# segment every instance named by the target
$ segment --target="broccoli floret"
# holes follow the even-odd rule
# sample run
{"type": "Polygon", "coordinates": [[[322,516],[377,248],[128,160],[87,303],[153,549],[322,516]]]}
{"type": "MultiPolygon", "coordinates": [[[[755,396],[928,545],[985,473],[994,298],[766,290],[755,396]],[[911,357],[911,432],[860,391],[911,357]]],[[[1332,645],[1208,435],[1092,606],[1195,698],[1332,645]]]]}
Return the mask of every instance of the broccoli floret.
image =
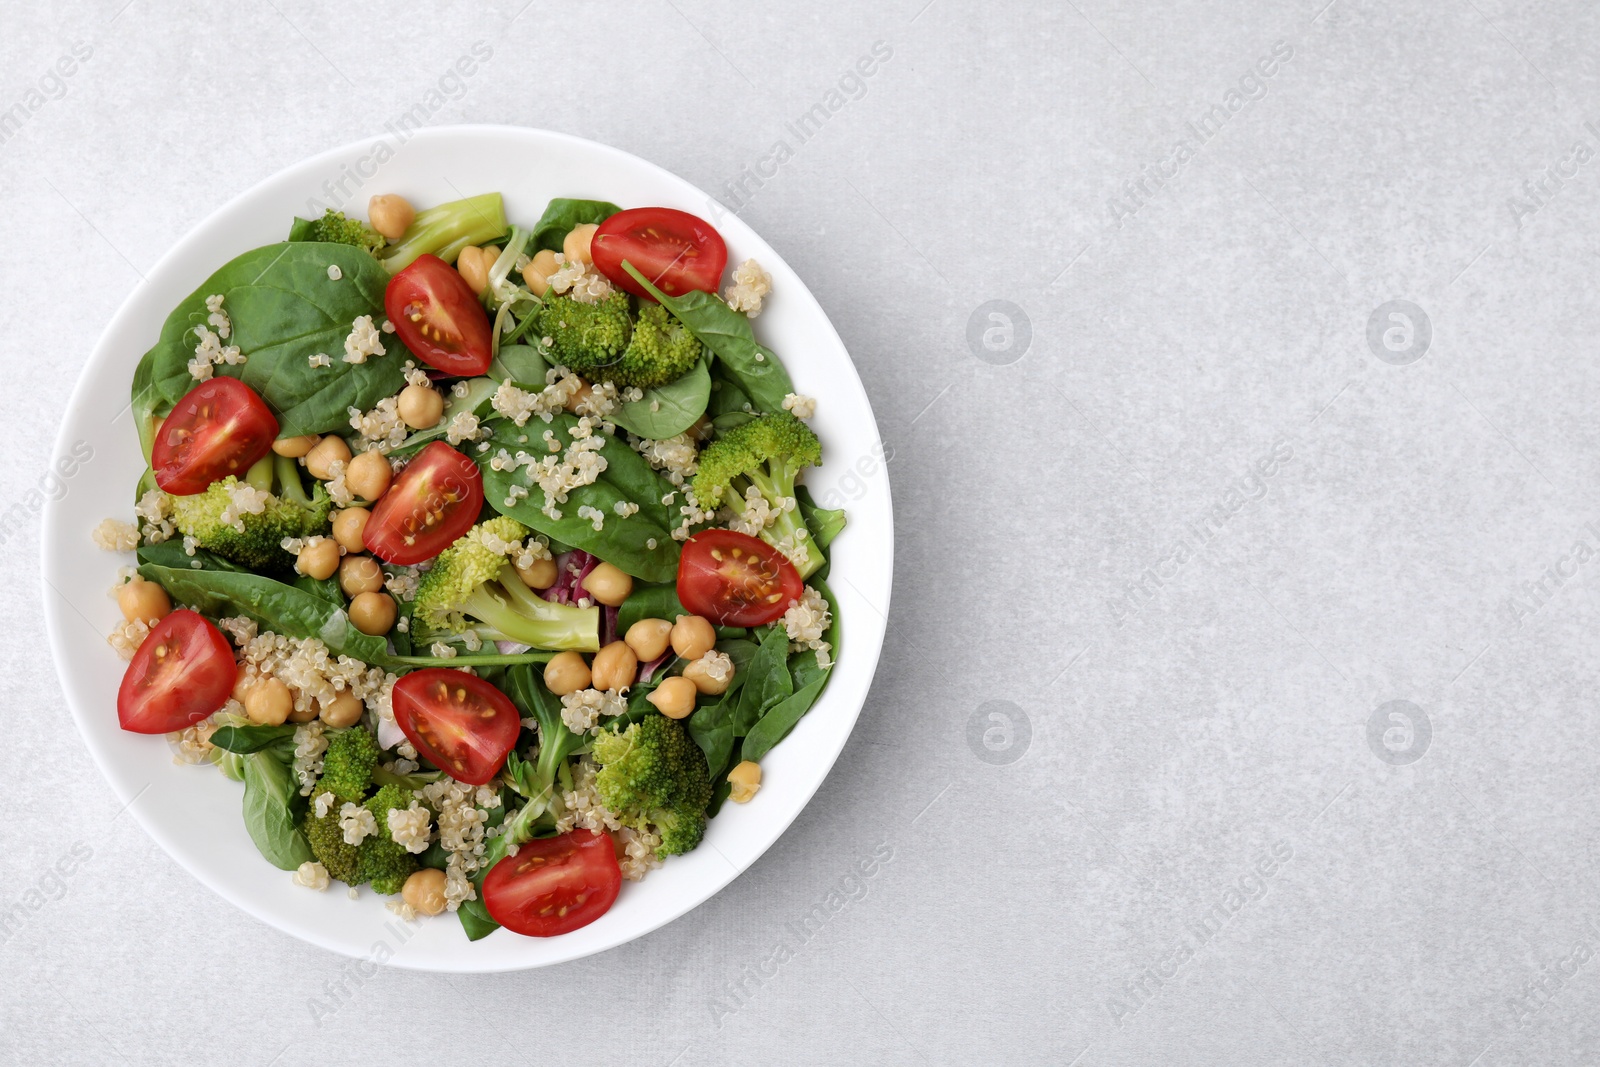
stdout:
{"type": "Polygon", "coordinates": [[[371,785],[373,772],[379,758],[378,744],[371,732],[360,725],[329,734],[328,745],[323,758],[323,772],[312,793],[313,797],[323,792],[332,792],[338,801],[360,803],[371,785]]]}
{"type": "Polygon", "coordinates": [[[601,767],[596,777],[596,790],[601,803],[625,824],[639,831],[652,827],[662,840],[656,854],[663,857],[691,851],[702,839],[706,823],[705,810],[713,793],[705,754],[679,722],[653,713],[619,731],[616,726],[600,732],[593,741],[592,754],[601,767]]]}
{"type": "Polygon", "coordinates": [[[385,246],[385,238],[362,221],[348,218],[340,211],[328,209],[321,218],[311,221],[307,230],[307,239],[320,242],[347,244],[361,248],[375,255],[385,246]]]}
{"type": "Polygon", "coordinates": [[[388,823],[388,813],[395,809],[406,810],[416,795],[401,786],[391,784],[381,787],[364,805],[373,815],[379,830],[363,839],[358,851],[358,876],[360,880],[370,882],[376,892],[393,895],[400,892],[406,880],[418,867],[417,857],[392,839],[388,823]]]}
{"type": "Polygon", "coordinates": [[[495,192],[446,203],[420,212],[398,241],[380,252],[379,259],[391,274],[397,273],[425,254],[433,254],[448,262],[454,262],[461,250],[469,245],[481,245],[500,238],[508,232],[501,193],[495,192]]]}
{"type": "Polygon", "coordinates": [[[659,304],[646,304],[641,309],[630,340],[619,364],[605,376],[619,385],[647,389],[673,382],[690,371],[701,360],[703,345],[679,320],[659,304]]]}
{"type": "Polygon", "coordinates": [[[804,579],[823,563],[821,551],[812,547],[814,537],[805,525],[795,499],[795,480],[800,471],[821,462],[821,444],[815,433],[793,414],[784,411],[768,413],[730,430],[702,451],[692,489],[700,507],[709,511],[724,504],[741,515],[749,505],[748,490],[754,487],[776,516],[761,531],[760,538],[783,552],[804,579]]]}
{"type": "Polygon", "coordinates": [[[286,457],[269,455],[249,470],[243,483],[270,494],[259,514],[238,510],[232,495],[240,480],[232,475],[212,484],[201,494],[172,497],[173,521],[179,533],[195,538],[198,546],[257,571],[280,572],[292,569],[295,558],[282,548],[282,540],[330,534],[330,500],[319,482],[311,495],[307,494],[296,463],[286,457]]]}
{"type": "Polygon", "coordinates": [[[339,821],[339,805],[336,801],[324,816],[318,817],[314,811],[308,811],[304,820],[303,829],[313,855],[326,869],[331,878],[353,885],[361,884],[363,880],[360,869],[359,848],[346,842],[339,821]]]}
{"type": "Polygon", "coordinates": [[[441,632],[458,633],[471,628],[484,640],[507,641],[548,650],[598,651],[600,609],[571,607],[550,602],[534,594],[520,578],[505,555],[485,545],[485,537],[504,542],[519,541],[529,529],[510,517],[500,516],[475,526],[437,557],[432,568],[422,577],[413,606],[413,629],[422,637],[441,632]],[[482,623],[475,626],[467,617],[482,623]]]}
{"type": "Polygon", "coordinates": [[[541,352],[551,365],[563,365],[590,380],[607,379],[620,364],[629,345],[633,330],[628,298],[625,293],[615,292],[592,304],[583,303],[564,296],[550,296],[537,314],[538,336],[551,338],[551,345],[541,347],[541,352]]]}

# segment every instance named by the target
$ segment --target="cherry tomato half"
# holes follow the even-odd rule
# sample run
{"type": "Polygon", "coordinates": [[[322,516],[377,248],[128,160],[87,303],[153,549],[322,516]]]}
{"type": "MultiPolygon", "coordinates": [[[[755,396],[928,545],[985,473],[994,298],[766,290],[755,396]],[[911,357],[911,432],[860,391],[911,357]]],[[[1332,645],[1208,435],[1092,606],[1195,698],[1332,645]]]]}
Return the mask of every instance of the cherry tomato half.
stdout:
{"type": "Polygon", "coordinates": [[[519,713],[512,701],[491,683],[460,671],[442,668],[428,668],[402,676],[392,687],[392,704],[395,720],[417,751],[447,774],[461,782],[481,786],[494,778],[517,741],[521,726],[519,713]]]}
{"type": "Polygon", "coordinates": [[[363,532],[363,544],[377,558],[396,565],[413,565],[431,559],[468,531],[476,521],[484,504],[481,472],[472,460],[441,441],[434,441],[414,456],[373,509],[363,532]]]}
{"type": "Polygon", "coordinates": [[[601,222],[591,241],[592,264],[616,286],[645,300],[655,300],[621,265],[626,260],[665,294],[673,297],[695,289],[715,294],[728,259],[725,241],[711,225],[693,214],[669,208],[652,207],[624,210],[601,222]]]}
{"type": "Polygon", "coordinates": [[[490,916],[507,929],[526,936],[547,937],[567,933],[594,922],[610,908],[619,893],[622,877],[611,839],[607,834],[580,829],[552,838],[538,839],[520,845],[515,856],[508,856],[493,867],[483,880],[483,899],[490,916]]]}
{"type": "Polygon", "coordinates": [[[454,376],[477,376],[486,373],[492,361],[492,328],[483,306],[459,272],[436,256],[425,253],[389,280],[385,294],[385,311],[401,341],[424,363],[454,376]]]}
{"type": "Polygon", "coordinates": [[[117,710],[122,729],[142,734],[161,734],[188,728],[218,710],[231,696],[238,674],[232,646],[216,626],[192,610],[179,609],[162,619],[140,645],[127,669],[118,691],[117,710]]]}
{"type": "Polygon", "coordinates": [[[782,616],[793,602],[804,594],[804,584],[796,569],[781,552],[761,540],[742,533],[723,529],[708,529],[694,535],[683,544],[677,579],[677,596],[686,609],[724,626],[751,627],[766,624],[782,616]]]}
{"type": "Polygon", "coordinates": [[[158,487],[173,495],[193,495],[203,492],[211,483],[231,474],[242,477],[249,468],[269,452],[280,425],[259,395],[237,378],[217,376],[195,386],[177,402],[156,433],[152,450],[152,465],[158,487]]]}

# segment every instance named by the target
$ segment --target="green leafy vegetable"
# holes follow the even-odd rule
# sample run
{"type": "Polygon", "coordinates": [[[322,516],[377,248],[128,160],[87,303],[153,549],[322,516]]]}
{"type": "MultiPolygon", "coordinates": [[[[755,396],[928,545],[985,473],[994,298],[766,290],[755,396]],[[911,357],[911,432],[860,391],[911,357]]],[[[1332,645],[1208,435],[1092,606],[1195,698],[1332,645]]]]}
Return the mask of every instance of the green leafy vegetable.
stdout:
{"type": "Polygon", "coordinates": [[[526,389],[540,390],[544,388],[548,365],[537,347],[531,345],[509,344],[501,347],[488,372],[489,377],[497,381],[509,380],[526,389]]]}
{"type": "MultiPolygon", "coordinates": [[[[743,741],[742,758],[758,761],[787,735],[814,704],[831,676],[832,666],[825,668],[818,666],[815,651],[807,650],[795,653],[789,657],[789,669],[794,685],[794,692],[770,707],[749,730],[743,741]]],[[[835,653],[840,648],[841,626],[837,602],[825,583],[814,577],[809,582],[829,604],[831,619],[827,639],[835,653]]]]}
{"type": "Polygon", "coordinates": [[[619,608],[617,632],[623,634],[636,622],[649,618],[658,618],[672,622],[680,615],[689,614],[678,599],[674,585],[642,585],[636,584],[633,591],[619,608]]]}
{"type": "Polygon", "coordinates": [[[680,546],[670,535],[674,513],[660,501],[675,488],[650,467],[646,461],[620,438],[604,435],[599,455],[606,459],[606,468],[594,483],[569,490],[566,502],[555,505],[562,517],[553,519],[543,511],[546,495],[523,466],[507,472],[494,469],[493,458],[503,449],[514,458],[520,451],[538,456],[549,455],[541,439],[545,429],[553,430],[558,448],[567,449],[578,420],[564,412],[556,414],[552,423],[532,422],[521,428],[507,420],[494,420],[489,450],[470,453],[482,469],[486,499],[492,508],[557,541],[595,554],[637,578],[656,583],[675,580],[680,546]],[[580,507],[593,507],[605,517],[601,530],[595,530],[591,521],[577,515],[580,507]],[[616,504],[637,503],[639,511],[625,518],[615,513],[616,504]],[[512,486],[529,491],[525,497],[511,499],[512,486]]]}
{"type": "Polygon", "coordinates": [[[277,868],[292,871],[313,858],[309,844],[298,826],[298,808],[303,802],[289,767],[269,753],[257,751],[245,757],[243,764],[244,795],[243,814],[247,831],[263,856],[277,868]]]}
{"type": "Polygon", "coordinates": [[[624,261],[623,268],[674,315],[719,358],[724,372],[736,382],[758,411],[769,412],[781,411],[784,397],[794,391],[792,382],[777,355],[756,341],[748,316],[734,310],[716,296],[700,290],[693,290],[678,296],[668,296],[648,281],[632,264],[624,261]]]}
{"type": "Polygon", "coordinates": [[[686,431],[705,413],[711,390],[711,380],[707,360],[703,358],[695,368],[673,382],[646,390],[642,399],[622,404],[609,416],[613,422],[639,437],[659,440],[669,438],[686,431]]]}
{"type": "Polygon", "coordinates": [[[622,210],[616,205],[609,202],[579,199],[557,198],[551,201],[532,231],[533,250],[561,251],[566,233],[579,224],[597,224],[622,210]]]}
{"type": "Polygon", "coordinates": [[[215,730],[210,739],[212,745],[230,752],[246,755],[261,751],[283,740],[292,738],[296,728],[292,723],[278,726],[259,725],[243,726],[224,725],[215,730]]]}
{"type": "Polygon", "coordinates": [[[207,324],[206,298],[220,294],[233,331],[224,343],[238,346],[247,360],[240,365],[217,365],[214,372],[240,378],[262,396],[275,412],[283,437],[348,429],[348,407],[368,409],[403,386],[402,363],[411,356],[393,335],[382,335],[386,354],[358,364],[343,361],[344,343],[356,319],[367,314],[380,322],[388,272],[364,250],[343,244],[284,242],[243,253],[217,271],[169,315],[156,345],[151,349],[148,387],[135,375],[135,408],[153,403],[152,389],[168,407],[197,384],[187,368],[198,344],[193,328],[207,324]],[[329,367],[312,368],[307,359],[316,352],[331,356],[329,367]],[[340,267],[341,280],[330,280],[328,266],[340,267]]]}

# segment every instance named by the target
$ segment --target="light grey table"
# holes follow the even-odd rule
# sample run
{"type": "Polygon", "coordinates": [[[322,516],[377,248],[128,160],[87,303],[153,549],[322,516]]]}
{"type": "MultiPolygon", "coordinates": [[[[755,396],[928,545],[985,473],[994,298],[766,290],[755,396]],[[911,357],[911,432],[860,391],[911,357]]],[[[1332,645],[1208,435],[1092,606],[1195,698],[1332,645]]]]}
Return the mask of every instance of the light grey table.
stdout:
{"type": "Polygon", "coordinates": [[[1600,429],[1600,158],[1600,13],[1580,0],[1294,0],[1152,4],[736,4],[455,5],[429,14],[283,0],[214,5],[98,0],[7,10],[0,42],[0,333],[5,339],[4,537],[0,911],[28,900],[28,920],[0,944],[0,1057],[15,1063],[387,1063],[479,1051],[495,1062],[628,1064],[1591,1065],[1600,1055],[1600,793],[1596,788],[1600,429]],[[221,202],[292,160],[376,131],[409,112],[431,123],[490,121],[558,128],[635,151],[713,192],[764,234],[808,280],[854,353],[889,445],[899,527],[895,606],[882,667],[854,737],[816,800],[773,851],[718,898],[651,937],[558,970],[476,979],[361,970],[238,914],[177,868],[117,807],[64,713],[41,633],[34,504],[60,411],[99,330],[157,256],[221,202]],[[479,41],[494,53],[470,79],[447,73],[479,41]],[[62,880],[46,873],[79,840],[93,853],[62,880]],[[813,906],[837,890],[845,906],[807,925],[813,906]]]}

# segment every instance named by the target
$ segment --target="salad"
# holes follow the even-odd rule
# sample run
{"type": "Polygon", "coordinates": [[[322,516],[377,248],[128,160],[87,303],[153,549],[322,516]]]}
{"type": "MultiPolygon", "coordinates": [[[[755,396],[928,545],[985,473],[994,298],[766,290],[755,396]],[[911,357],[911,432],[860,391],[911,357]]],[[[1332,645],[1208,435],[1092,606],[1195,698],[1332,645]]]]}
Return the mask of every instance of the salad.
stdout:
{"type": "Polygon", "coordinates": [[[781,361],[752,332],[772,281],[753,259],[728,272],[726,243],[706,221],[679,210],[557,198],[531,227],[508,223],[501,194],[489,193],[418,210],[397,194],[372,197],[366,222],[336,211],[293,221],[287,238],[227,262],[174,310],[133,374],[132,404],[145,461],[130,522],[109,517],[93,533],[101,547],[136,554],[112,591],[124,618],[109,640],[128,663],[116,704],[122,729],[167,737],[179,763],[214,767],[243,785],[243,826],[265,860],[311,890],[368,885],[405,918],[453,912],[474,941],[501,926],[530,937],[565,934],[604,915],[628,881],[697,846],[724,803],[756,798],[763,757],[789,733],[827,685],[840,639],[836,605],[827,583],[829,545],[844,527],[844,512],[818,507],[798,478],[822,459],[811,398],[797,394],[781,361]]]}

